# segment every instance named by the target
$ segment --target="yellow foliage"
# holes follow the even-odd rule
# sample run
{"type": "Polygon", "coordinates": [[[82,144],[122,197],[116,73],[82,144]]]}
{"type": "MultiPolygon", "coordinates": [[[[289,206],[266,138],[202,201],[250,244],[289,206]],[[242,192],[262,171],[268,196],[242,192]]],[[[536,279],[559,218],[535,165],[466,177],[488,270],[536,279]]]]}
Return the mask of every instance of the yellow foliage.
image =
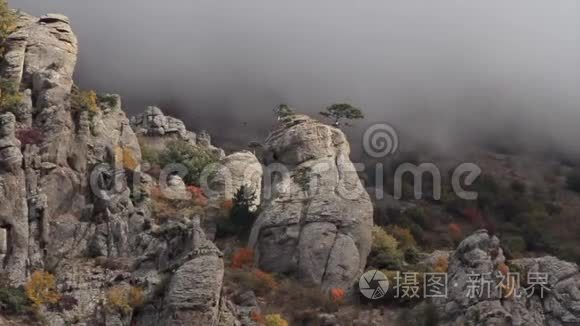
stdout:
{"type": "Polygon", "coordinates": [[[401,255],[398,249],[399,242],[391,235],[386,232],[382,227],[378,226],[374,226],[372,233],[373,236],[372,251],[378,253],[383,253],[390,257],[398,257],[401,255]]]}
{"type": "Polygon", "coordinates": [[[433,271],[436,273],[446,273],[448,270],[449,260],[448,262],[448,257],[444,256],[439,256],[441,257],[438,257],[433,267],[433,271]]]}
{"type": "Polygon", "coordinates": [[[86,110],[93,113],[97,113],[99,109],[97,102],[97,96],[96,92],[91,90],[92,91],[80,91],[73,93],[71,102],[71,106],[76,109],[79,109],[83,111],[86,110]]]}
{"type": "Polygon", "coordinates": [[[123,166],[123,168],[133,171],[139,166],[139,163],[135,157],[133,150],[119,146],[115,146],[115,159],[118,166],[123,166]]]}
{"type": "Polygon", "coordinates": [[[3,44],[5,40],[14,30],[16,26],[16,15],[8,6],[7,2],[4,0],[0,0],[0,56],[4,53],[3,44]]]}
{"type": "Polygon", "coordinates": [[[117,311],[126,314],[136,307],[141,305],[144,301],[144,296],[143,291],[139,288],[127,286],[116,286],[109,289],[106,294],[106,303],[108,308],[113,311],[117,311]]]}
{"type": "Polygon", "coordinates": [[[265,316],[265,326],[288,326],[288,322],[279,314],[270,314],[265,316]]]}
{"type": "Polygon", "coordinates": [[[25,291],[28,298],[37,306],[49,303],[53,304],[59,302],[60,296],[56,289],[56,284],[54,276],[48,272],[36,271],[32,275],[30,280],[26,283],[25,287],[25,291]]]}
{"type": "Polygon", "coordinates": [[[143,291],[141,288],[133,287],[131,287],[129,291],[128,298],[129,296],[129,305],[134,308],[140,306],[144,303],[145,299],[143,291]]]}
{"type": "Polygon", "coordinates": [[[130,311],[131,307],[128,301],[127,291],[125,287],[119,286],[115,286],[108,290],[106,294],[106,299],[107,307],[112,310],[117,310],[125,313],[130,311]]]}

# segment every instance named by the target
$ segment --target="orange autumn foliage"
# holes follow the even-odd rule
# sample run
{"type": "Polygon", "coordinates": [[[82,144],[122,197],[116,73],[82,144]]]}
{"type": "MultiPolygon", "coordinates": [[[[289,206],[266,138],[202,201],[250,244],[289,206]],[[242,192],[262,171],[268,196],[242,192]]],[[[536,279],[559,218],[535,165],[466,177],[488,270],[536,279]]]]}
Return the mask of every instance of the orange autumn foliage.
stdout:
{"type": "Polygon", "coordinates": [[[509,273],[509,267],[504,263],[500,263],[497,268],[498,268],[498,270],[503,276],[507,276],[509,273]]]}
{"type": "Polygon", "coordinates": [[[270,274],[258,269],[254,270],[254,276],[268,288],[272,290],[277,288],[278,284],[276,280],[273,276],[274,275],[270,274]]]}
{"type": "Polygon", "coordinates": [[[252,249],[245,247],[247,248],[241,248],[237,250],[234,254],[232,258],[232,268],[240,268],[252,266],[254,262],[254,252],[252,249]]]}
{"type": "Polygon", "coordinates": [[[345,295],[345,290],[341,288],[333,288],[330,290],[330,294],[331,300],[335,303],[342,303],[344,299],[345,295]]]}
{"type": "Polygon", "coordinates": [[[207,206],[208,202],[208,200],[203,191],[201,188],[191,185],[187,187],[187,191],[191,193],[193,197],[193,201],[196,206],[200,206],[203,207],[207,206]]]}
{"type": "Polygon", "coordinates": [[[503,298],[508,299],[513,298],[516,293],[519,286],[518,280],[515,275],[511,274],[509,268],[505,263],[502,263],[497,266],[498,271],[505,277],[501,284],[502,294],[503,298]]]}
{"type": "Polygon", "coordinates": [[[265,321],[265,320],[264,316],[257,311],[256,310],[252,310],[250,318],[251,318],[251,320],[255,322],[259,325],[264,325],[265,321]]]}
{"type": "Polygon", "coordinates": [[[439,256],[441,257],[438,257],[434,265],[433,270],[436,273],[446,273],[448,270],[449,260],[448,262],[448,257],[444,256],[439,256]]]}
{"type": "Polygon", "coordinates": [[[35,306],[39,306],[45,304],[55,304],[60,300],[60,296],[56,288],[56,281],[54,276],[48,272],[36,271],[32,275],[30,280],[26,283],[25,288],[25,292],[28,298],[32,301],[35,306]]]}
{"type": "Polygon", "coordinates": [[[136,156],[133,150],[129,148],[124,148],[120,146],[117,146],[114,148],[116,165],[118,167],[122,167],[129,170],[134,171],[140,164],[136,157],[136,156]]]}

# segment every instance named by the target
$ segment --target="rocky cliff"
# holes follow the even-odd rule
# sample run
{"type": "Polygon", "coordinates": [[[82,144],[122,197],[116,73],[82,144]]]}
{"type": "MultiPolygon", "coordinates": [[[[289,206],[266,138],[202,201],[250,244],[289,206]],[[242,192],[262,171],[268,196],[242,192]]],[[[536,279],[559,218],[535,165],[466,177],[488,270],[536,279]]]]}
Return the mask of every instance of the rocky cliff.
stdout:
{"type": "Polygon", "coordinates": [[[250,245],[255,249],[259,266],[267,271],[286,274],[296,274],[304,281],[320,285],[324,288],[338,288],[349,289],[365,267],[372,240],[372,204],[349,158],[350,148],[345,136],[339,129],[321,123],[303,115],[293,115],[283,119],[277,129],[273,131],[266,141],[264,153],[266,166],[264,181],[265,187],[262,211],[255,224],[250,239],[250,245]]]}
{"type": "MultiPolygon", "coordinates": [[[[197,324],[222,325],[253,324],[249,317],[257,300],[243,300],[240,307],[221,294],[225,267],[223,256],[202,228],[213,215],[196,210],[176,210],[168,221],[155,216],[154,194],[160,186],[157,181],[141,171],[141,143],[160,151],[176,140],[212,151],[218,159],[218,168],[208,190],[210,207],[217,209],[243,186],[257,194],[251,208],[255,211],[261,203],[263,166],[251,152],[240,152],[225,156],[224,152],[211,144],[209,134],[189,132],[182,121],[165,115],[155,106],[129,120],[123,111],[121,97],[84,92],[74,87],[72,78],[77,58],[78,45],[67,18],[60,15],[47,15],[39,18],[21,14],[17,30],[8,38],[1,80],[13,83],[23,96],[21,103],[0,117],[0,273],[14,285],[22,285],[37,271],[48,271],[56,277],[57,289],[61,296],[75,303],[64,309],[45,306],[39,313],[52,325],[82,324],[87,325],[193,325],[197,324]],[[141,290],[139,308],[111,306],[112,295],[141,290]]],[[[349,146],[342,132],[305,117],[296,116],[285,121],[267,141],[271,157],[267,163],[279,163],[290,167],[289,173],[273,183],[275,188],[290,181],[288,191],[274,191],[260,217],[253,241],[264,269],[294,274],[324,288],[335,287],[350,288],[363,269],[370,246],[372,207],[348,158],[349,146]],[[306,189],[318,173],[320,190],[306,189]],[[361,193],[357,198],[340,198],[340,191],[361,193]],[[318,170],[324,162],[328,170],[318,170]]],[[[177,176],[169,176],[169,192],[190,196],[182,180],[177,176]]],[[[174,201],[164,208],[171,213],[174,201]]]]}
{"type": "MultiPolygon", "coordinates": [[[[203,236],[198,217],[191,216],[183,222],[151,227],[150,201],[146,196],[137,201],[134,194],[151,186],[149,177],[140,173],[141,155],[138,137],[123,111],[120,97],[113,95],[89,97],[90,107],[81,107],[74,98],[80,93],[73,86],[73,75],[78,53],[77,40],[66,17],[52,14],[38,18],[22,14],[19,19],[18,28],[7,40],[5,58],[1,72],[2,80],[16,85],[24,97],[19,106],[0,116],[0,269],[3,279],[13,285],[22,285],[36,271],[46,270],[56,276],[56,284],[61,297],[76,303],[66,309],[43,309],[39,312],[50,325],[119,325],[131,323],[135,325],[182,325],[198,319],[214,325],[218,320],[224,264],[219,250],[203,236]],[[112,289],[143,289],[143,298],[156,298],[143,306],[140,313],[116,310],[106,305],[112,289]]],[[[175,128],[180,137],[191,138],[182,124],[164,120],[162,124],[170,134],[175,128]]]]}

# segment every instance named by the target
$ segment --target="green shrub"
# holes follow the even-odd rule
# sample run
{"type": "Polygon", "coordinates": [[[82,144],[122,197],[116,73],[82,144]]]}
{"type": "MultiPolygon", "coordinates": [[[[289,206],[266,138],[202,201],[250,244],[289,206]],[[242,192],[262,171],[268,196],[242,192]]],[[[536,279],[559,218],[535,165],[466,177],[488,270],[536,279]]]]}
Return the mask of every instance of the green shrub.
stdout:
{"type": "Polygon", "coordinates": [[[472,190],[478,193],[478,204],[481,209],[484,210],[489,207],[493,206],[501,195],[500,192],[500,186],[493,176],[489,175],[481,175],[477,180],[472,190]]]}
{"type": "Polygon", "coordinates": [[[425,233],[423,229],[417,224],[413,224],[409,226],[411,233],[416,241],[421,244],[423,244],[425,241],[425,233]]]}
{"type": "Polygon", "coordinates": [[[23,96],[19,89],[18,84],[6,81],[2,81],[0,84],[0,113],[11,112],[15,114],[22,103],[23,96]]]}
{"type": "Polygon", "coordinates": [[[285,104],[280,104],[275,110],[275,114],[277,115],[278,119],[281,119],[286,117],[291,116],[295,114],[294,109],[285,104]]]}
{"type": "Polygon", "coordinates": [[[520,194],[525,194],[527,190],[527,188],[526,184],[520,181],[516,180],[510,184],[510,189],[514,192],[520,194]]]}
{"type": "Polygon", "coordinates": [[[419,250],[415,247],[408,247],[404,252],[404,256],[405,262],[409,263],[410,264],[414,264],[418,263],[420,259],[420,255],[419,250]]]}
{"type": "Polygon", "coordinates": [[[105,104],[107,107],[112,108],[116,107],[118,103],[118,98],[116,95],[106,94],[102,94],[104,95],[99,95],[97,96],[98,102],[105,104]]]}
{"type": "Polygon", "coordinates": [[[159,164],[159,160],[160,152],[146,145],[141,141],[140,140],[140,145],[142,157],[142,160],[151,164],[159,164]]]}
{"type": "Polygon", "coordinates": [[[71,107],[76,110],[81,111],[87,111],[93,114],[99,111],[97,100],[97,96],[96,92],[91,90],[87,91],[73,90],[71,97],[71,107]]]}
{"type": "Polygon", "coordinates": [[[369,258],[369,264],[375,268],[397,270],[401,268],[401,262],[403,255],[398,247],[399,243],[396,238],[389,234],[381,226],[374,226],[372,234],[373,236],[373,241],[369,258]]]}
{"type": "Polygon", "coordinates": [[[525,251],[527,246],[526,241],[523,237],[519,236],[513,236],[509,237],[505,237],[501,240],[503,245],[508,251],[511,255],[519,257],[525,251]]]}
{"type": "Polygon", "coordinates": [[[256,195],[254,190],[246,186],[242,186],[236,193],[233,200],[233,206],[230,211],[230,220],[238,236],[243,237],[248,236],[257,217],[255,210],[254,203],[256,199],[256,195]]]}
{"type": "Polygon", "coordinates": [[[547,202],[546,204],[545,202],[545,207],[546,211],[550,216],[557,215],[561,214],[563,209],[562,208],[558,203],[552,202],[547,202]]]}
{"type": "Polygon", "coordinates": [[[418,224],[421,228],[425,229],[429,229],[428,217],[424,209],[419,207],[415,207],[417,208],[412,208],[405,211],[404,214],[407,217],[414,223],[418,224]]]}
{"type": "Polygon", "coordinates": [[[527,250],[532,251],[549,251],[551,247],[549,239],[545,228],[550,219],[546,212],[538,211],[530,211],[516,216],[515,221],[516,224],[521,226],[521,234],[526,243],[527,250]]]}
{"type": "Polygon", "coordinates": [[[400,249],[405,249],[411,247],[416,247],[417,244],[413,235],[410,229],[399,227],[401,226],[393,225],[387,228],[389,234],[391,235],[398,241],[400,249]]]}
{"type": "Polygon", "coordinates": [[[208,149],[200,147],[194,146],[182,140],[176,140],[170,142],[167,146],[167,148],[159,154],[158,163],[163,167],[170,164],[183,164],[187,169],[188,173],[184,178],[184,182],[189,185],[199,185],[199,179],[202,173],[207,166],[217,161],[218,159],[216,155],[208,149]]]}
{"type": "Polygon", "coordinates": [[[386,232],[383,228],[378,226],[374,226],[372,232],[373,240],[371,250],[377,252],[383,252],[389,255],[394,256],[400,256],[400,251],[399,253],[398,248],[399,242],[393,236],[386,232]]]}
{"type": "Polygon", "coordinates": [[[567,177],[566,183],[568,188],[573,191],[578,192],[580,193],[580,174],[579,172],[575,172],[567,177]]]}
{"type": "Polygon", "coordinates": [[[16,288],[4,287],[0,289],[0,316],[2,312],[9,314],[19,314],[28,311],[30,308],[32,303],[27,297],[25,292],[23,288],[16,288]]]}
{"type": "Polygon", "coordinates": [[[7,2],[4,0],[0,0],[0,60],[4,53],[4,43],[7,38],[14,30],[16,26],[16,20],[17,16],[8,6],[7,2]]]}

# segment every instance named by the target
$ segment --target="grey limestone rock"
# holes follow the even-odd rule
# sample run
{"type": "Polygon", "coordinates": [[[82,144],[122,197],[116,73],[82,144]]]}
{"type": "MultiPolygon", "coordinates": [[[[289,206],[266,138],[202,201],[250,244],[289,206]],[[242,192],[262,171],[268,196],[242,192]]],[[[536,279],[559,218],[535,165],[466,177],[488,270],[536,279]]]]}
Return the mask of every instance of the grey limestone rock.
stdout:
{"type": "Polygon", "coordinates": [[[294,273],[304,280],[325,288],[337,287],[349,289],[365,267],[372,240],[373,206],[349,158],[350,148],[345,136],[339,129],[321,123],[306,116],[294,115],[282,119],[280,125],[271,133],[265,144],[265,162],[263,200],[262,212],[254,225],[250,238],[250,244],[256,251],[258,265],[265,270],[277,273],[294,273]]]}

